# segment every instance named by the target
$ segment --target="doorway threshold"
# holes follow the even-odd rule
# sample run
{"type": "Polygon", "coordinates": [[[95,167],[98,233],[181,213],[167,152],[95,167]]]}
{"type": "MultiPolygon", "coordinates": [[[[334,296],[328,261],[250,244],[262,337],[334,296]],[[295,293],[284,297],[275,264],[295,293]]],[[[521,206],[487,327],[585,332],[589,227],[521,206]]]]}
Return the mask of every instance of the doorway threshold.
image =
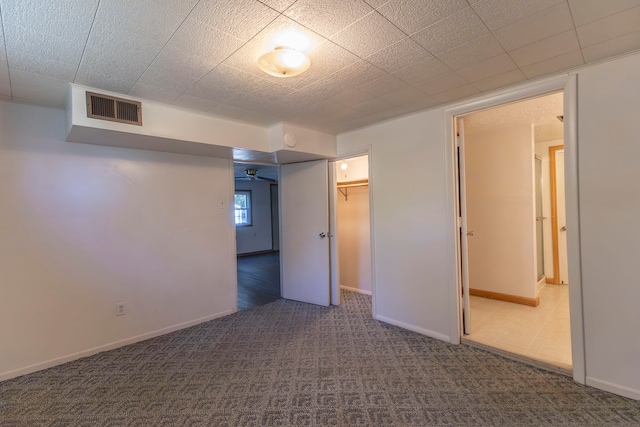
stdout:
{"type": "Polygon", "coordinates": [[[473,347],[493,353],[509,359],[527,364],[535,367],[571,377],[573,377],[573,371],[571,366],[562,364],[555,364],[510,352],[473,341],[463,337],[461,339],[461,343],[468,346],[473,347]]]}

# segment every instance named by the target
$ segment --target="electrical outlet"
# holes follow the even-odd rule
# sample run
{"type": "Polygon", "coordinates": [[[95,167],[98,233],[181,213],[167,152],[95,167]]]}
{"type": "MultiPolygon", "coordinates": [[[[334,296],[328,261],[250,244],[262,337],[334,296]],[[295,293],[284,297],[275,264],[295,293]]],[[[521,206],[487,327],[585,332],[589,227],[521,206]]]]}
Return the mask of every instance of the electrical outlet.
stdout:
{"type": "Polygon", "coordinates": [[[126,314],[126,306],[124,302],[119,302],[121,303],[116,303],[116,316],[121,316],[126,314]]]}

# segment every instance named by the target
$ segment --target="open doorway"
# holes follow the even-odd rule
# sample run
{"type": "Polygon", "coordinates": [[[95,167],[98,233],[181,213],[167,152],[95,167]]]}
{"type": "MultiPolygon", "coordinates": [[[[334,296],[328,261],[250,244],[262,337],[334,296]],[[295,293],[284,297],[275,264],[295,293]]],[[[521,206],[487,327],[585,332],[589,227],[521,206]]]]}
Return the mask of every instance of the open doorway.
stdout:
{"type": "Polygon", "coordinates": [[[341,303],[343,298],[351,296],[355,294],[372,295],[372,278],[370,220],[371,216],[369,182],[369,161],[368,154],[334,161],[330,169],[334,175],[333,182],[335,186],[333,193],[332,214],[333,219],[332,230],[335,238],[331,248],[332,256],[332,304],[336,305],[341,303]]]}
{"type": "Polygon", "coordinates": [[[236,228],[237,273],[238,281],[238,310],[245,310],[272,302],[281,297],[280,274],[278,191],[279,170],[277,166],[267,165],[234,163],[235,194],[234,215],[236,228]]]}
{"type": "Polygon", "coordinates": [[[461,116],[457,119],[460,132],[461,214],[466,229],[461,238],[464,242],[463,266],[466,270],[469,304],[465,313],[464,340],[468,343],[492,348],[569,372],[572,368],[568,283],[566,276],[566,249],[563,257],[552,237],[552,225],[563,221],[551,207],[564,205],[564,192],[553,192],[563,200],[551,200],[553,177],[558,188],[563,188],[563,168],[553,169],[550,160],[550,147],[563,144],[563,93],[557,93],[461,116]],[[558,266],[553,259],[564,258],[564,274],[558,266]],[[565,275],[564,284],[554,284],[561,273],[565,275]]]}

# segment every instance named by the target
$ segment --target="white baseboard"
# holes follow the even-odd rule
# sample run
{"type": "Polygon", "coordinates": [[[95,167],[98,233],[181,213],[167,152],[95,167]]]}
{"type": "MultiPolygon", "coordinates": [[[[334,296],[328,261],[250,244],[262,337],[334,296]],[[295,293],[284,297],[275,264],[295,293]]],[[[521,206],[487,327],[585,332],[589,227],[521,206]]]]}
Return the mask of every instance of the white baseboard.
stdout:
{"type": "Polygon", "coordinates": [[[363,290],[358,288],[354,288],[341,285],[340,284],[340,289],[353,292],[367,295],[371,296],[372,294],[372,292],[367,290],[363,290]]]}
{"type": "Polygon", "coordinates": [[[3,381],[35,372],[62,364],[85,357],[91,356],[99,353],[142,341],[166,334],[231,314],[234,312],[229,310],[223,312],[189,321],[136,336],[117,341],[85,350],[53,359],[3,373],[0,373],[0,381],[3,381]]]}
{"type": "Polygon", "coordinates": [[[450,342],[450,337],[447,335],[432,331],[409,324],[403,322],[388,318],[384,316],[377,315],[373,317],[379,321],[393,325],[405,329],[446,342],[450,342]]]}
{"type": "Polygon", "coordinates": [[[622,386],[614,384],[609,382],[587,377],[586,380],[586,385],[606,391],[612,393],[625,397],[636,400],[640,400],[640,391],[632,389],[622,386]]]}

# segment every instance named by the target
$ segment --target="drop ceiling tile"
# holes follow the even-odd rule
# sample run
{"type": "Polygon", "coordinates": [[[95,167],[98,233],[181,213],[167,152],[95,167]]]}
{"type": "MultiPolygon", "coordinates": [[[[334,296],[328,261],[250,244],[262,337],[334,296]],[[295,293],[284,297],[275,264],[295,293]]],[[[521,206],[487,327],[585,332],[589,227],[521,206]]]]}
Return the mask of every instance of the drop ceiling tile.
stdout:
{"type": "Polygon", "coordinates": [[[366,114],[374,114],[379,112],[384,111],[396,106],[396,105],[387,100],[383,98],[375,98],[353,107],[354,109],[366,114]]]}
{"type": "Polygon", "coordinates": [[[53,61],[58,61],[76,65],[80,62],[84,45],[85,37],[82,43],[75,41],[68,42],[68,40],[38,32],[34,32],[29,30],[23,31],[8,31],[5,25],[7,55],[12,58],[18,60],[23,55],[28,55],[53,61]]]}
{"type": "Polygon", "coordinates": [[[295,0],[258,0],[262,3],[278,11],[279,12],[283,12],[289,7],[297,1],[295,0]]]}
{"type": "Polygon", "coordinates": [[[410,36],[428,51],[434,54],[440,53],[488,33],[488,29],[474,11],[471,7],[466,7],[410,36]]]}
{"type": "Polygon", "coordinates": [[[418,100],[408,103],[401,105],[400,109],[404,115],[408,113],[427,109],[441,104],[440,101],[430,96],[425,95],[418,100]]]}
{"type": "Polygon", "coordinates": [[[520,82],[525,81],[527,78],[520,69],[515,69],[510,71],[497,75],[489,77],[488,78],[473,82],[473,86],[484,92],[495,89],[511,85],[520,82]]]}
{"type": "Polygon", "coordinates": [[[576,26],[580,26],[617,13],[640,5],[640,0],[569,0],[569,5],[571,9],[572,15],[576,26]]]}
{"type": "Polygon", "coordinates": [[[460,75],[469,82],[473,82],[491,77],[518,68],[509,55],[506,53],[471,65],[457,70],[460,75]]]}
{"type": "Polygon", "coordinates": [[[94,27],[105,25],[111,27],[116,27],[125,28],[134,33],[140,34],[146,37],[158,39],[166,42],[175,31],[183,20],[187,16],[188,12],[179,13],[174,9],[150,0],[138,0],[134,1],[126,0],[112,0],[101,2],[96,14],[94,27]]]}
{"type": "Polygon", "coordinates": [[[447,51],[437,56],[440,60],[450,67],[455,70],[468,66],[499,55],[505,53],[505,51],[492,34],[488,34],[447,51]]]}
{"type": "Polygon", "coordinates": [[[271,98],[278,98],[284,96],[292,91],[291,89],[271,83],[265,80],[225,65],[222,65],[213,70],[202,79],[192,88],[187,91],[187,94],[194,96],[201,96],[218,102],[231,103],[233,99],[245,96],[245,101],[247,96],[253,97],[260,96],[266,100],[271,100],[271,98]]]}
{"type": "Polygon", "coordinates": [[[176,73],[172,70],[166,69],[152,64],[143,74],[135,84],[139,84],[160,87],[177,91],[181,93],[186,91],[195,85],[203,75],[189,75],[189,73],[176,73]]]}
{"type": "Polygon", "coordinates": [[[556,6],[544,10],[534,15],[529,16],[511,24],[494,31],[493,33],[507,51],[510,51],[529,44],[572,29],[574,26],[570,10],[566,2],[562,2],[556,6]]]}
{"type": "Polygon", "coordinates": [[[376,99],[381,99],[391,104],[398,106],[402,106],[403,104],[412,103],[427,97],[427,95],[413,87],[407,88],[392,92],[384,95],[376,99]]]}
{"type": "Polygon", "coordinates": [[[439,60],[435,58],[424,60],[411,66],[395,72],[393,75],[410,84],[416,84],[442,74],[447,73],[452,71],[449,67],[439,60]]]}
{"type": "Polygon", "coordinates": [[[592,62],[627,52],[640,49],[640,31],[629,34],[597,44],[583,48],[582,51],[584,58],[586,62],[592,62]]]}
{"type": "Polygon", "coordinates": [[[241,40],[214,28],[193,18],[189,17],[183,23],[166,45],[166,48],[174,50],[182,50],[203,58],[203,62],[210,64],[218,64],[232,53],[243,45],[241,40]]]}
{"type": "Polygon", "coordinates": [[[370,6],[374,8],[378,8],[388,2],[390,0],[366,0],[364,1],[370,5],[370,6]]]}
{"type": "Polygon", "coordinates": [[[465,0],[449,0],[427,1],[403,0],[391,0],[380,7],[377,10],[394,24],[408,35],[413,34],[426,27],[446,17],[463,8],[469,6],[465,0]]]}
{"type": "Polygon", "coordinates": [[[152,101],[168,104],[170,104],[184,92],[171,87],[155,86],[137,82],[131,89],[127,94],[127,95],[152,101]]]}
{"type": "Polygon", "coordinates": [[[59,80],[71,81],[74,79],[78,64],[73,64],[54,59],[47,56],[36,56],[25,53],[18,54],[12,53],[9,60],[12,69],[14,69],[37,74],[59,80]]]}
{"type": "Polygon", "coordinates": [[[314,103],[329,99],[347,90],[347,88],[343,85],[331,78],[327,78],[318,81],[307,86],[296,92],[296,97],[307,97],[311,103],[314,103]]]}
{"type": "Polygon", "coordinates": [[[381,78],[365,84],[358,87],[357,89],[364,91],[370,94],[375,97],[379,97],[396,91],[405,89],[410,87],[409,85],[396,77],[391,75],[386,76],[381,78]]]}
{"type": "Polygon", "coordinates": [[[155,3],[159,3],[165,6],[173,9],[179,14],[183,16],[188,15],[199,1],[200,0],[153,0],[155,3]]]}
{"type": "Polygon", "coordinates": [[[229,104],[219,103],[210,110],[210,113],[223,117],[226,117],[234,119],[239,119],[246,115],[250,110],[232,105],[229,104]]]}
{"type": "Polygon", "coordinates": [[[346,107],[328,116],[332,118],[343,121],[356,120],[361,119],[367,115],[359,111],[352,108],[346,107]]]}
{"type": "Polygon", "coordinates": [[[386,72],[363,60],[359,61],[339,70],[335,72],[331,78],[335,84],[348,90],[388,75],[386,72]]]}
{"type": "Polygon", "coordinates": [[[374,9],[362,0],[325,0],[321,1],[311,0],[298,0],[295,4],[285,11],[284,14],[293,20],[328,38],[354,23],[374,10],[374,9]]]}
{"type": "Polygon", "coordinates": [[[11,91],[9,74],[9,70],[5,62],[0,62],[0,97],[7,98],[11,98],[11,91]]]}
{"type": "Polygon", "coordinates": [[[406,37],[405,34],[397,28],[377,12],[372,12],[333,36],[331,40],[348,50],[363,58],[370,56],[374,53],[386,48],[406,37]]]}
{"type": "Polygon", "coordinates": [[[120,29],[116,31],[109,27],[94,27],[89,38],[85,52],[76,76],[75,83],[97,88],[123,93],[127,93],[151,63],[162,47],[163,42],[156,39],[147,38],[126,29],[120,29]],[[137,43],[130,43],[134,38],[137,43]],[[127,49],[122,49],[122,46],[127,46],[127,49]]]}
{"type": "Polygon", "coordinates": [[[203,22],[217,29],[232,35],[240,40],[247,41],[258,33],[273,20],[279,16],[278,12],[255,0],[201,0],[194,9],[190,16],[203,22]]]}
{"type": "Polygon", "coordinates": [[[589,46],[600,43],[638,31],[640,27],[640,6],[635,8],[595,21],[577,28],[578,37],[583,48],[589,46]]]}
{"type": "Polygon", "coordinates": [[[524,74],[529,78],[534,78],[572,68],[584,64],[583,57],[581,51],[576,51],[570,53],[561,55],[544,61],[521,68],[524,74]]]}
{"type": "Polygon", "coordinates": [[[172,72],[178,75],[183,75],[195,79],[199,79],[216,67],[219,63],[216,59],[194,54],[188,51],[165,46],[152,63],[150,67],[159,67],[172,72]]]}
{"type": "Polygon", "coordinates": [[[577,50],[581,47],[574,29],[568,31],[548,38],[508,52],[518,66],[521,67],[529,65],[567,53],[577,50]]]}
{"type": "Polygon", "coordinates": [[[216,102],[205,98],[190,95],[186,94],[183,94],[173,101],[172,105],[186,109],[196,111],[203,112],[207,112],[220,104],[216,102]]]}
{"type": "Polygon", "coordinates": [[[20,101],[57,108],[63,108],[65,104],[68,87],[67,82],[39,75],[10,69],[13,100],[20,101]]]}
{"type": "Polygon", "coordinates": [[[441,103],[445,103],[466,98],[479,93],[478,89],[470,85],[463,86],[446,91],[433,95],[433,98],[438,99],[441,103]]]}
{"type": "Polygon", "coordinates": [[[415,41],[407,37],[381,50],[366,58],[367,61],[384,70],[390,73],[403,69],[422,61],[434,57],[415,41]]]}
{"type": "Polygon", "coordinates": [[[495,30],[535,14],[560,3],[564,3],[566,0],[536,0],[532,1],[528,0],[523,1],[503,0],[482,0],[473,2],[472,6],[485,23],[491,30],[495,30]]]}
{"type": "Polygon", "coordinates": [[[432,95],[453,89],[463,86],[468,85],[467,81],[457,74],[452,72],[437,77],[423,82],[416,85],[416,87],[426,94],[432,95]]]}
{"type": "Polygon", "coordinates": [[[334,102],[332,97],[332,99],[318,102],[311,105],[305,110],[304,114],[307,116],[311,115],[322,116],[328,116],[344,109],[345,105],[334,102]]]}
{"type": "Polygon", "coordinates": [[[5,33],[10,35],[15,32],[37,32],[43,35],[43,38],[52,37],[83,45],[91,28],[94,15],[98,6],[98,0],[79,1],[75,0],[59,0],[53,1],[31,0],[9,1],[4,0],[1,4],[5,33]]]}
{"type": "Polygon", "coordinates": [[[2,16],[7,53],[11,59],[18,61],[24,55],[29,55],[40,58],[44,61],[54,61],[67,63],[77,67],[81,57],[98,3],[92,0],[84,2],[66,1],[46,2],[34,0],[27,0],[16,2],[2,2],[2,16]],[[73,14],[68,11],[73,10],[73,14]]]}
{"type": "Polygon", "coordinates": [[[4,28],[2,23],[2,19],[0,19],[0,64],[3,63],[7,64],[6,63],[6,51],[5,47],[4,28]]]}
{"type": "Polygon", "coordinates": [[[340,104],[344,106],[353,107],[364,102],[374,99],[374,96],[368,93],[358,89],[352,89],[341,93],[331,98],[331,101],[337,104],[340,104]]]}

